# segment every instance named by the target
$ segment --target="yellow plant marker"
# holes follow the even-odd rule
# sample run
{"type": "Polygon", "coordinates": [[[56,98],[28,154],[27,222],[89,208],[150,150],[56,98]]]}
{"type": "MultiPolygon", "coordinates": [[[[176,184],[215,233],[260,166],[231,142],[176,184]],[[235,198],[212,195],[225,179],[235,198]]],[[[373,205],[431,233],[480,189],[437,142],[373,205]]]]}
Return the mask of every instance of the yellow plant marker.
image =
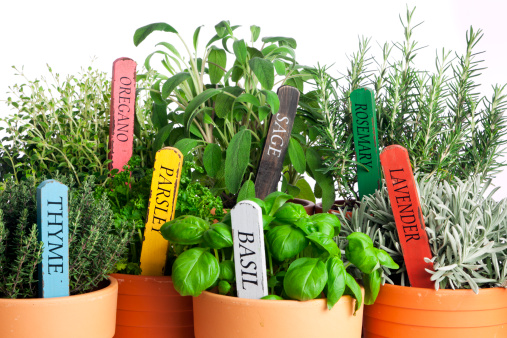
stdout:
{"type": "Polygon", "coordinates": [[[148,208],[148,214],[141,254],[140,264],[142,271],[141,275],[154,276],[160,276],[164,275],[166,260],[166,255],[169,242],[163,238],[160,232],[161,226],[174,218],[183,161],[183,157],[181,153],[178,149],[170,147],[165,147],[158,151],[156,154],[148,208]]]}

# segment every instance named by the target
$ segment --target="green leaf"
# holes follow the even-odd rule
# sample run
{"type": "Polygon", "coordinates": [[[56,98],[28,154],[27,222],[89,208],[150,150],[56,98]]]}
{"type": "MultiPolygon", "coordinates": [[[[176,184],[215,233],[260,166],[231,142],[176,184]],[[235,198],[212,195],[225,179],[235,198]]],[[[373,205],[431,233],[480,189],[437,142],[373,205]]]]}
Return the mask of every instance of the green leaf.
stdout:
{"type": "Polygon", "coordinates": [[[215,84],[219,82],[225,73],[224,68],[225,70],[227,60],[226,51],[222,49],[212,46],[208,57],[209,73],[211,84],[215,84]]]}
{"type": "Polygon", "coordinates": [[[142,27],[137,29],[135,32],[133,40],[134,41],[134,45],[137,46],[148,36],[153,32],[158,31],[171,32],[177,34],[179,33],[171,26],[165,23],[154,23],[142,27]]]}
{"type": "Polygon", "coordinates": [[[191,75],[187,72],[182,72],[176,74],[167,80],[165,82],[163,86],[162,87],[162,98],[166,99],[181,83],[190,78],[191,78],[191,75]]]}
{"type": "Polygon", "coordinates": [[[176,291],[183,296],[192,296],[197,297],[205,290],[214,284],[218,278],[220,269],[218,261],[207,249],[196,247],[183,252],[180,256],[177,257],[173,265],[172,272],[172,278],[176,291]]]}
{"type": "Polygon", "coordinates": [[[363,274],[362,282],[365,289],[365,296],[364,301],[365,305],[370,305],[374,304],[379,292],[381,283],[381,278],[380,269],[374,271],[370,274],[363,274]]]}
{"type": "Polygon", "coordinates": [[[298,141],[291,137],[289,142],[288,151],[291,162],[294,168],[297,172],[301,174],[305,173],[306,169],[306,160],[305,155],[303,149],[298,141]]]}
{"type": "Polygon", "coordinates": [[[247,93],[243,93],[234,100],[237,102],[249,103],[252,104],[254,106],[260,106],[260,103],[258,99],[254,95],[247,93]]]}
{"type": "Polygon", "coordinates": [[[366,274],[370,274],[380,266],[377,256],[376,248],[373,247],[373,243],[370,237],[363,233],[355,232],[347,236],[348,243],[345,250],[347,259],[364,273],[366,274]]]}
{"type": "Polygon", "coordinates": [[[251,133],[249,129],[245,129],[234,135],[227,148],[225,166],[225,183],[227,188],[232,194],[236,194],[241,186],[242,180],[250,159],[251,137],[251,133]]]}
{"type": "Polygon", "coordinates": [[[290,298],[304,301],[314,299],[320,295],[326,285],[328,279],[328,275],[326,269],[326,265],[320,260],[316,258],[303,257],[296,260],[290,265],[283,283],[285,292],[290,298]]]}
{"type": "Polygon", "coordinates": [[[240,64],[236,61],[232,69],[231,76],[231,81],[236,82],[238,82],[243,76],[243,68],[239,65],[240,64]]]}
{"type": "Polygon", "coordinates": [[[376,254],[380,264],[390,269],[399,269],[399,265],[396,263],[394,261],[389,255],[387,252],[381,249],[375,248],[376,254]]]}
{"type": "Polygon", "coordinates": [[[257,57],[255,57],[251,59],[250,58],[249,63],[250,67],[254,73],[257,78],[263,89],[272,90],[274,83],[274,67],[272,63],[268,60],[257,57]]]}
{"type": "Polygon", "coordinates": [[[327,295],[326,293],[328,309],[330,310],[339,300],[343,294],[345,290],[346,282],[346,271],[343,263],[341,259],[336,256],[332,256],[327,260],[326,266],[328,274],[327,289],[327,295]]]}
{"type": "Polygon", "coordinates": [[[273,215],[278,222],[284,224],[294,224],[298,220],[303,218],[307,218],[308,216],[304,207],[300,204],[293,203],[287,202],[278,209],[273,215]]]}
{"type": "Polygon", "coordinates": [[[159,105],[161,104],[153,103],[152,109],[151,120],[155,129],[160,130],[160,129],[168,124],[167,109],[167,104],[159,105]]]}
{"type": "Polygon", "coordinates": [[[185,215],[177,218],[162,225],[160,232],[164,238],[171,242],[176,244],[189,245],[201,243],[203,238],[204,233],[208,230],[209,226],[207,222],[198,217],[189,215],[185,215]]]}
{"type": "Polygon", "coordinates": [[[300,192],[300,189],[296,186],[289,184],[287,184],[286,189],[287,193],[293,196],[297,196],[300,192]]]}
{"type": "Polygon", "coordinates": [[[255,25],[251,25],[250,28],[251,33],[252,37],[252,42],[256,42],[260,34],[261,27],[255,25]]]}
{"type": "Polygon", "coordinates": [[[219,89],[211,89],[206,90],[191,100],[185,110],[184,117],[184,125],[188,133],[192,122],[196,115],[196,109],[202,104],[214,96],[220,93],[222,91],[219,89]]]}
{"type": "Polygon", "coordinates": [[[333,238],[335,235],[339,235],[341,225],[339,220],[337,216],[332,214],[326,213],[318,213],[320,214],[315,214],[309,217],[309,219],[317,230],[319,232],[327,234],[329,238],[333,238]]]}
{"type": "Polygon", "coordinates": [[[292,48],[294,49],[297,48],[297,44],[295,40],[296,39],[285,37],[265,37],[261,40],[265,43],[271,43],[278,42],[280,46],[287,45],[292,48]]]}
{"type": "Polygon", "coordinates": [[[152,147],[153,154],[154,153],[155,153],[162,148],[165,142],[169,137],[173,129],[173,124],[167,124],[159,130],[155,137],[152,147]]]}
{"type": "Polygon", "coordinates": [[[204,26],[201,26],[197,27],[193,35],[193,42],[194,50],[197,50],[198,40],[199,35],[200,33],[201,27],[203,27],[204,26]]]}
{"type": "Polygon", "coordinates": [[[269,107],[265,105],[264,106],[260,106],[258,109],[258,116],[260,121],[262,121],[267,118],[266,117],[270,115],[271,111],[269,107]]]}
{"type": "Polygon", "coordinates": [[[243,88],[237,87],[228,87],[224,88],[223,92],[216,96],[215,105],[215,112],[217,116],[221,118],[225,118],[229,114],[230,114],[233,108],[234,103],[238,96],[240,96],[243,91],[243,88]]]}
{"type": "Polygon", "coordinates": [[[203,164],[207,174],[211,177],[215,177],[220,169],[222,161],[222,151],[220,146],[213,143],[209,143],[206,147],[203,154],[203,164]]]}
{"type": "Polygon", "coordinates": [[[316,199],[311,187],[309,183],[308,183],[303,177],[296,182],[296,186],[300,189],[300,193],[295,197],[302,199],[308,200],[314,203],[316,202],[316,199]]]}
{"type": "Polygon", "coordinates": [[[182,59],[179,53],[175,47],[171,44],[167,42],[160,42],[155,45],[156,47],[160,45],[165,47],[174,54],[177,58],[182,59]]]}
{"type": "Polygon", "coordinates": [[[225,260],[225,261],[220,262],[219,267],[220,265],[220,273],[219,277],[221,280],[225,280],[231,282],[233,282],[235,278],[235,266],[233,261],[229,260],[225,260]]]}
{"type": "Polygon", "coordinates": [[[233,50],[237,60],[242,64],[245,64],[247,59],[247,48],[244,40],[243,39],[234,41],[233,46],[233,50]]]}
{"type": "Polygon", "coordinates": [[[215,29],[219,37],[222,38],[228,33],[232,34],[232,30],[231,30],[229,21],[226,21],[224,20],[215,25],[215,29]]]}
{"type": "Polygon", "coordinates": [[[347,294],[352,296],[357,300],[356,302],[354,314],[361,307],[362,301],[362,296],[361,289],[359,285],[356,281],[350,274],[346,273],[345,278],[346,288],[344,294],[347,294]]]}
{"type": "Polygon", "coordinates": [[[277,295],[268,295],[263,297],[260,299],[267,300],[284,300],[283,298],[277,295]]]}
{"type": "Polygon", "coordinates": [[[223,223],[216,223],[211,226],[203,235],[203,246],[208,247],[215,249],[220,249],[230,247],[233,245],[232,232],[231,227],[223,223]]]}
{"type": "Polygon", "coordinates": [[[248,180],[243,183],[243,185],[240,191],[239,191],[237,199],[237,203],[244,200],[250,200],[255,197],[255,185],[253,181],[252,180],[248,180]]]}
{"type": "Polygon", "coordinates": [[[152,86],[150,92],[149,90],[150,96],[155,103],[162,105],[167,104],[165,100],[162,98],[160,90],[160,86],[161,80],[157,80],[152,86]]]}
{"type": "Polygon", "coordinates": [[[194,139],[185,138],[178,141],[174,145],[174,147],[180,150],[183,156],[187,155],[198,145],[198,141],[194,139]]]}
{"type": "Polygon", "coordinates": [[[293,196],[287,194],[279,191],[276,191],[272,193],[265,197],[264,201],[266,208],[266,213],[267,213],[271,216],[272,216],[277,212],[279,208],[283,205],[289,200],[293,198],[293,196]]]}
{"type": "MultiPolygon", "coordinates": [[[[331,208],[334,203],[335,199],[335,189],[332,177],[328,174],[324,174],[322,171],[324,168],[321,157],[316,150],[312,148],[308,148],[306,152],[306,159],[312,175],[310,176],[315,179],[319,186],[322,191],[323,212],[327,212],[331,208]]],[[[317,196],[317,190],[315,195],[317,196]]]]}
{"type": "Polygon", "coordinates": [[[288,225],[281,225],[273,228],[267,232],[266,237],[272,256],[278,261],[282,262],[286,259],[289,259],[294,257],[302,251],[309,243],[302,230],[288,225]]]}
{"type": "Polygon", "coordinates": [[[219,294],[223,295],[227,295],[231,289],[232,288],[231,284],[228,281],[222,280],[218,283],[218,288],[219,294]]]}
{"type": "Polygon", "coordinates": [[[272,114],[276,114],[278,111],[279,110],[280,102],[277,94],[272,91],[268,90],[261,90],[262,93],[266,96],[266,100],[269,105],[270,105],[272,114]]]}
{"type": "Polygon", "coordinates": [[[286,68],[285,63],[279,60],[275,60],[274,62],[274,66],[277,74],[283,76],[287,75],[286,74],[286,68]]]}
{"type": "Polygon", "coordinates": [[[315,232],[311,234],[306,236],[318,249],[328,252],[330,256],[333,256],[340,257],[341,255],[340,251],[335,241],[330,238],[329,238],[327,234],[319,233],[320,232],[315,232]]]}

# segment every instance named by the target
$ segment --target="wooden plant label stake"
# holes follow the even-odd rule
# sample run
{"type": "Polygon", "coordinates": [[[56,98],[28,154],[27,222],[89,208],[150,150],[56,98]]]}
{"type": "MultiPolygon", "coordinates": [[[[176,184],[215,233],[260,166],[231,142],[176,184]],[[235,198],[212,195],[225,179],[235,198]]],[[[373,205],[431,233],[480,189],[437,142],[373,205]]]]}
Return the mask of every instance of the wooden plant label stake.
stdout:
{"type": "Polygon", "coordinates": [[[381,177],[378,144],[378,137],[374,95],[370,89],[365,88],[361,88],[353,91],[350,96],[351,102],[353,121],[353,130],[356,158],[361,165],[357,165],[357,175],[359,195],[360,200],[365,195],[372,194],[381,187],[381,177]]]}
{"type": "Polygon", "coordinates": [[[144,239],[141,252],[140,265],[142,271],[142,275],[155,276],[163,276],[165,268],[168,245],[168,241],[162,237],[160,230],[161,226],[174,218],[183,161],[183,157],[181,153],[177,148],[165,147],[160,150],[156,153],[154,167],[148,210],[147,222],[145,226],[144,239]]]}
{"type": "Polygon", "coordinates": [[[109,166],[109,170],[116,169],[123,172],[123,167],[127,164],[132,155],[135,114],[136,86],[136,62],[126,57],[115,60],[113,64],[112,91],[111,95],[110,116],[109,157],[112,161],[109,166]]]}
{"type": "Polygon", "coordinates": [[[42,261],[39,265],[38,270],[38,277],[39,297],[43,298],[47,298],[69,296],[69,240],[68,217],[68,187],[61,183],[55,180],[45,180],[36,188],[37,215],[38,235],[44,246],[42,256],[42,261]]]}
{"type": "Polygon", "coordinates": [[[425,288],[434,288],[434,283],[430,279],[431,275],[425,271],[425,268],[433,270],[433,264],[424,262],[425,257],[431,259],[432,255],[429,244],[421,209],[420,202],[413,175],[407,150],[401,146],[397,145],[391,145],[384,149],[380,156],[390,200],[409,279],[411,286],[425,288]]]}
{"type": "Polygon", "coordinates": [[[287,151],[299,99],[299,92],[296,88],[289,86],[281,86],[277,92],[280,103],[279,111],[276,115],[272,116],[262,156],[260,161],[255,183],[255,190],[257,198],[263,199],[272,192],[276,190],[281,174],[283,166],[283,162],[287,151]]]}
{"type": "Polygon", "coordinates": [[[256,203],[246,200],[238,203],[231,211],[231,215],[236,281],[238,298],[259,299],[268,295],[263,227],[261,208],[256,203]]]}

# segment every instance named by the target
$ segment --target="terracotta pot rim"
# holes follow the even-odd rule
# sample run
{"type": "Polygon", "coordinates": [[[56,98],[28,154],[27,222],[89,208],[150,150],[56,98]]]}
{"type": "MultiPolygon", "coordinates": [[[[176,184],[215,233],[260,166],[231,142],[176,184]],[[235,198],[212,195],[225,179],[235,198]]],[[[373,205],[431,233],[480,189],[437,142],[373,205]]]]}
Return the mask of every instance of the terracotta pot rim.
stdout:
{"type": "Polygon", "coordinates": [[[118,281],[113,277],[108,275],[109,285],[101,289],[95,291],[89,292],[82,294],[66,296],[62,297],[46,298],[36,298],[20,299],[16,299],[0,298],[0,305],[5,305],[11,302],[15,302],[18,304],[36,304],[43,303],[47,304],[52,303],[56,304],[61,303],[66,303],[71,300],[75,301],[84,298],[90,298],[102,297],[110,293],[114,289],[118,289],[118,281]]]}
{"type": "MultiPolygon", "coordinates": [[[[388,291],[397,292],[415,293],[420,292],[437,294],[444,295],[453,295],[458,296],[464,295],[475,294],[472,289],[441,289],[437,290],[433,289],[412,287],[406,286],[395,285],[386,283],[387,284],[381,285],[381,288],[386,288],[388,291]]],[[[492,288],[480,288],[478,296],[483,293],[487,293],[488,294],[502,292],[507,292],[507,288],[499,287],[492,288]]]]}
{"type": "MultiPolygon", "coordinates": [[[[255,306],[260,304],[265,305],[271,304],[273,306],[279,306],[281,307],[289,305],[291,306],[297,303],[302,305],[311,306],[322,306],[327,304],[327,299],[325,298],[314,299],[306,301],[292,300],[283,300],[255,299],[241,298],[230,296],[222,295],[215,293],[207,291],[203,291],[199,298],[202,294],[206,297],[212,298],[218,301],[226,302],[230,302],[244,304],[250,306],[255,306]]],[[[355,299],[348,295],[343,295],[339,300],[340,303],[351,303],[355,301],[355,299]]],[[[363,289],[362,285],[360,289],[363,289]]]]}
{"type": "Polygon", "coordinates": [[[316,204],[312,201],[305,199],[297,198],[293,198],[293,199],[286,201],[288,202],[295,201],[300,202],[297,204],[300,204],[304,206],[315,206],[316,204]]]}

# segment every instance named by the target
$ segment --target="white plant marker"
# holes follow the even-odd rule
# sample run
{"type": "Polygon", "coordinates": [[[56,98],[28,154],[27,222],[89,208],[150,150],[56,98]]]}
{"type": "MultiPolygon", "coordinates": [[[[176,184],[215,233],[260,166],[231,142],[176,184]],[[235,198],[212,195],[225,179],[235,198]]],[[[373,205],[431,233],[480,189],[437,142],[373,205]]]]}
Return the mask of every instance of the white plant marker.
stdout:
{"type": "Polygon", "coordinates": [[[268,295],[266,268],[265,251],[263,231],[262,212],[260,207],[254,202],[245,200],[238,203],[231,211],[231,215],[234,255],[237,292],[239,298],[258,299],[268,295]]]}

